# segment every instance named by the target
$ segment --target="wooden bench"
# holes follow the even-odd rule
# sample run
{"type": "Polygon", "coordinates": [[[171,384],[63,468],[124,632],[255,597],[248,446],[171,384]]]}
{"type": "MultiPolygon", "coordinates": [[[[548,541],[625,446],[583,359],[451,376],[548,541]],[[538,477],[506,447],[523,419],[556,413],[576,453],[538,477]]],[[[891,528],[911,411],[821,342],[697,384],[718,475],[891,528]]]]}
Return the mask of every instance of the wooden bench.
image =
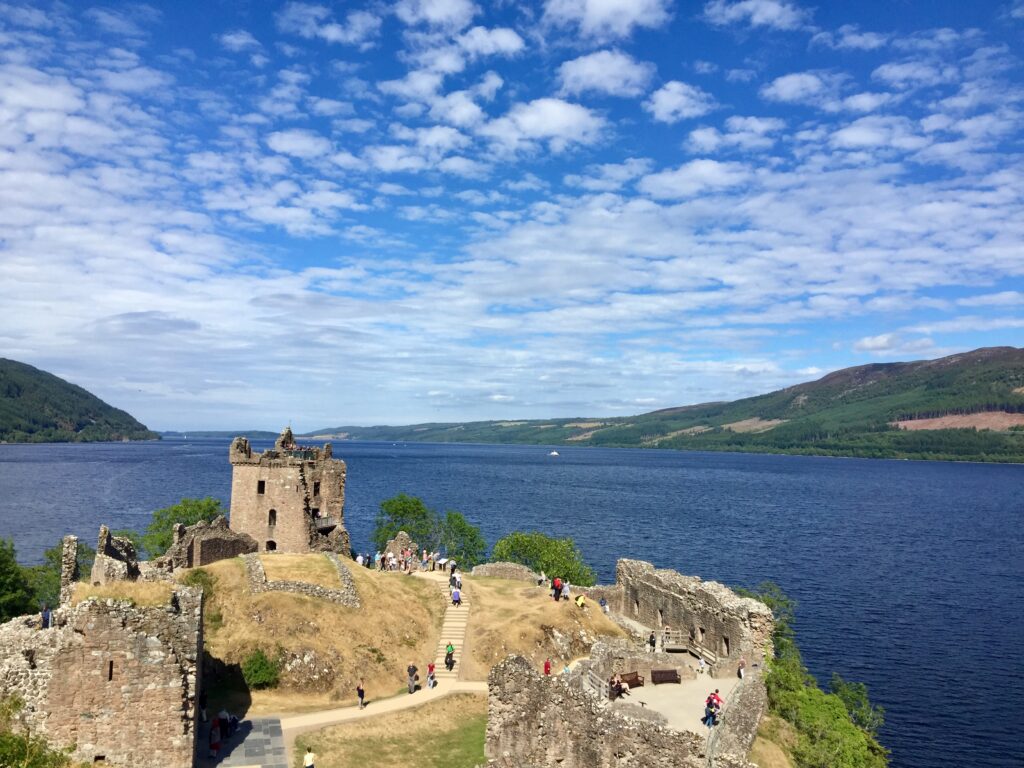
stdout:
{"type": "Polygon", "coordinates": [[[658,670],[651,669],[651,677],[652,683],[656,685],[662,683],[681,683],[681,678],[679,673],[676,669],[658,670]]]}
{"type": "Polygon", "coordinates": [[[635,672],[623,673],[621,675],[622,682],[628,684],[630,689],[644,686],[644,677],[638,674],[638,672],[634,671],[635,672]]]}

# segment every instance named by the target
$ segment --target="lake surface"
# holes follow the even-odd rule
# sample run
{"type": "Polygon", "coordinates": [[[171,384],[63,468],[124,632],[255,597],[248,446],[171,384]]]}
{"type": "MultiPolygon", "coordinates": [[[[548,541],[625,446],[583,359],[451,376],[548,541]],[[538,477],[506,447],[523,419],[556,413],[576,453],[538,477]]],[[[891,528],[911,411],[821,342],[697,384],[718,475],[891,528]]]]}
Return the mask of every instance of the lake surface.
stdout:
{"type": "MultiPolygon", "coordinates": [[[[559,447],[560,457],[548,457],[548,447],[338,442],[335,454],[348,462],[346,521],[355,547],[366,550],[378,502],[400,492],[418,495],[437,510],[456,509],[481,527],[489,543],[516,528],[574,537],[603,582],[612,582],[617,557],[636,558],[729,584],[751,586],[771,578],[796,600],[798,640],[810,670],[826,684],[832,671],[868,684],[872,700],[887,710],[882,739],[896,768],[926,768],[954,764],[1021,768],[1024,755],[1019,729],[1024,723],[1024,692],[1020,680],[1024,650],[1024,466],[1014,466],[559,447]]],[[[228,440],[132,444],[58,445],[0,445],[0,536],[14,538],[21,562],[34,563],[67,532],[93,543],[101,522],[115,528],[144,528],[152,511],[187,497],[214,496],[229,504],[228,440]]]]}

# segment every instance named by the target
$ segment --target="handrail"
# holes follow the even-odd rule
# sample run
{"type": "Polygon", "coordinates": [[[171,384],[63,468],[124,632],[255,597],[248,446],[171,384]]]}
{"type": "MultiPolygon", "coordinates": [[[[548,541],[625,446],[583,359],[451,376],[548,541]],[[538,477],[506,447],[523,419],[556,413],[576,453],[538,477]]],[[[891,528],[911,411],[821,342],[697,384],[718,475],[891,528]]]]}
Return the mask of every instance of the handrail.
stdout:
{"type": "Polygon", "coordinates": [[[605,681],[592,670],[586,669],[581,670],[578,678],[581,688],[594,694],[603,700],[609,699],[609,684],[605,681]]]}

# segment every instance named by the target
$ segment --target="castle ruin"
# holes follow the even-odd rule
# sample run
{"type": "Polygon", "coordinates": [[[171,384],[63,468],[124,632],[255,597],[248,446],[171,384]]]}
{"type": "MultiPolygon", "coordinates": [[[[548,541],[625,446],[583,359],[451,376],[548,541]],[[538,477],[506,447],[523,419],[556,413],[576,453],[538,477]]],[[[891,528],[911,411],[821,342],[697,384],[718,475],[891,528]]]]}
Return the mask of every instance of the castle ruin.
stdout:
{"type": "Polygon", "coordinates": [[[248,438],[238,437],[233,440],[228,454],[233,469],[229,527],[236,532],[248,534],[257,542],[260,552],[280,552],[303,553],[314,551],[333,551],[348,555],[350,548],[349,535],[343,524],[346,469],[344,461],[333,458],[331,444],[321,447],[297,446],[291,428],[286,428],[277,439],[273,448],[261,453],[254,453],[248,438]]]}

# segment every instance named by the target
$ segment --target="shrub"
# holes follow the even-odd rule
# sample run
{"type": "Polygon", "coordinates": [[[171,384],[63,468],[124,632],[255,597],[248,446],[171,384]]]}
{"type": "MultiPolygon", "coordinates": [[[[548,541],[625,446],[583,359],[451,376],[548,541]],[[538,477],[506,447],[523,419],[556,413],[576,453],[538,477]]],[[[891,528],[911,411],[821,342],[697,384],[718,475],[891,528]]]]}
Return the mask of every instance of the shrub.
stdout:
{"type": "Polygon", "coordinates": [[[583,559],[582,555],[572,538],[557,539],[538,532],[516,532],[512,533],[496,542],[492,554],[492,560],[520,563],[539,573],[542,571],[550,577],[559,577],[579,586],[590,586],[596,583],[596,575],[583,559]]]}
{"type": "Polygon", "coordinates": [[[279,681],[281,668],[280,654],[275,655],[273,659],[269,658],[262,649],[256,649],[247,655],[241,665],[243,677],[250,689],[259,689],[276,687],[279,681]]]}
{"type": "Polygon", "coordinates": [[[204,625],[206,630],[211,631],[219,629],[223,624],[223,616],[220,610],[214,606],[214,591],[217,580],[215,576],[202,568],[198,568],[188,572],[181,582],[187,586],[202,588],[204,593],[204,625]]]}

